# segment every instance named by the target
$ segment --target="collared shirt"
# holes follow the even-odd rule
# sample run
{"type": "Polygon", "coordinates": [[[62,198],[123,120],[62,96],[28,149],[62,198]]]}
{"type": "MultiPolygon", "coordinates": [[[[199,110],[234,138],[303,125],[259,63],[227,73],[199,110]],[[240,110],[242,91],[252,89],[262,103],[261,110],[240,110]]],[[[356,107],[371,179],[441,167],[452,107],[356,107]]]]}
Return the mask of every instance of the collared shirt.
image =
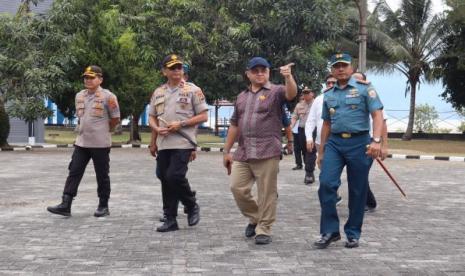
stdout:
{"type": "Polygon", "coordinates": [[[337,83],[336,83],[334,87],[324,94],[324,101],[322,113],[322,119],[331,121],[331,133],[337,133],[346,132],[351,133],[355,133],[369,130],[369,114],[377,110],[383,109],[383,106],[375,89],[369,82],[357,81],[351,76],[346,87],[341,89],[337,83]]]}
{"type": "MultiPolygon", "coordinates": [[[[181,82],[178,87],[171,88],[166,84],[164,84],[155,90],[152,96],[149,108],[149,115],[159,118],[159,126],[166,126],[163,120],[169,123],[176,121],[182,121],[191,118],[208,109],[204,95],[201,89],[194,84],[189,82],[181,82]]],[[[187,139],[176,133],[173,133],[166,136],[162,136],[158,135],[156,141],[158,150],[171,149],[189,149],[194,148],[187,139]]],[[[187,126],[180,129],[194,142],[196,142],[196,126],[187,126]]]]}
{"type": "Polygon", "coordinates": [[[321,130],[323,123],[323,121],[321,117],[322,113],[323,105],[324,94],[319,94],[321,95],[317,96],[313,102],[308,115],[307,120],[305,124],[305,130],[306,138],[307,142],[313,141],[313,136],[312,134],[316,126],[317,130],[317,133],[315,141],[316,145],[321,143],[321,130]]]}
{"type": "Polygon", "coordinates": [[[234,154],[233,159],[237,161],[246,161],[252,159],[266,159],[280,156],[281,152],[282,106],[286,100],[285,95],[285,87],[282,85],[275,85],[268,82],[256,93],[250,91],[250,88],[240,93],[237,98],[234,107],[234,111],[230,120],[231,124],[238,127],[239,132],[238,147],[234,154]]]}
{"type": "Polygon", "coordinates": [[[118,102],[116,96],[108,90],[99,87],[95,93],[91,93],[87,90],[83,90],[78,93],[75,98],[76,112],[79,122],[77,128],[78,135],[75,143],[77,146],[91,148],[104,148],[111,147],[111,135],[109,122],[110,118],[120,118],[120,112],[118,102]]]}
{"type": "Polygon", "coordinates": [[[304,128],[310,109],[312,105],[312,102],[308,103],[305,100],[298,102],[295,108],[292,117],[299,121],[298,125],[299,125],[300,128],[304,128]]]}

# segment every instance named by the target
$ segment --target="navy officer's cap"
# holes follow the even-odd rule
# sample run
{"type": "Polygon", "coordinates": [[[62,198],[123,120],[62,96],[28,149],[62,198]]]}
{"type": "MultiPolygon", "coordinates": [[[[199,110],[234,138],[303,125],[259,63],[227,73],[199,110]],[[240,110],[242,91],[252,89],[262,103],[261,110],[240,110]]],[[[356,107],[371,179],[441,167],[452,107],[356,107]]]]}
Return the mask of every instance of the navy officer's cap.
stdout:
{"type": "Polygon", "coordinates": [[[253,57],[253,58],[249,60],[247,66],[247,70],[253,69],[254,67],[258,66],[262,66],[268,68],[272,67],[271,66],[269,62],[264,58],[260,57],[253,57]]]}
{"type": "Polygon", "coordinates": [[[352,60],[352,58],[349,54],[345,53],[337,53],[332,56],[331,55],[330,62],[330,66],[334,66],[337,63],[342,63],[351,64],[352,60]]]}

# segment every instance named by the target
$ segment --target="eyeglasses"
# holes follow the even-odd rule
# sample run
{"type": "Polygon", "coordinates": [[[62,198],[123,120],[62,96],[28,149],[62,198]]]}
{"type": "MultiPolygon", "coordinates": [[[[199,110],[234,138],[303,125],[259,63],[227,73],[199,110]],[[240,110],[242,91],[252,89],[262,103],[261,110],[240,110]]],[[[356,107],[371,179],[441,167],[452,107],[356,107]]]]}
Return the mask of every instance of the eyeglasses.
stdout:
{"type": "Polygon", "coordinates": [[[326,85],[333,85],[337,82],[333,81],[328,81],[327,80],[326,85]]]}
{"type": "Polygon", "coordinates": [[[267,72],[267,68],[263,67],[255,67],[251,69],[250,68],[250,72],[253,74],[257,74],[261,73],[263,74],[267,72]]]}
{"type": "Polygon", "coordinates": [[[84,80],[93,80],[97,77],[88,76],[84,76],[84,80]]]}

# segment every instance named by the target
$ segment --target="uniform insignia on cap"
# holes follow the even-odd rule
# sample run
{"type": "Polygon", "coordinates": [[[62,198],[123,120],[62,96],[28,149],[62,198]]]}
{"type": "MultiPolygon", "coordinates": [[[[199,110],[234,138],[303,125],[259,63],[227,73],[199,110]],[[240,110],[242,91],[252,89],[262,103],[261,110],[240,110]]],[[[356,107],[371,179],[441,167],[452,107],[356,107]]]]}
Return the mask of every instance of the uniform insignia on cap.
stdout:
{"type": "Polygon", "coordinates": [[[338,59],[343,57],[343,54],[336,54],[336,58],[338,59]]]}
{"type": "Polygon", "coordinates": [[[368,93],[368,94],[371,98],[375,98],[377,95],[376,91],[372,89],[373,90],[369,90],[368,93]]]}
{"type": "Polygon", "coordinates": [[[336,111],[334,108],[330,108],[329,111],[331,115],[334,115],[336,111]]]}
{"type": "Polygon", "coordinates": [[[86,72],[91,72],[92,70],[92,68],[90,66],[86,68],[85,71],[86,72]]]}
{"type": "Polygon", "coordinates": [[[172,55],[171,58],[172,60],[176,60],[179,58],[175,55],[172,55]]]}

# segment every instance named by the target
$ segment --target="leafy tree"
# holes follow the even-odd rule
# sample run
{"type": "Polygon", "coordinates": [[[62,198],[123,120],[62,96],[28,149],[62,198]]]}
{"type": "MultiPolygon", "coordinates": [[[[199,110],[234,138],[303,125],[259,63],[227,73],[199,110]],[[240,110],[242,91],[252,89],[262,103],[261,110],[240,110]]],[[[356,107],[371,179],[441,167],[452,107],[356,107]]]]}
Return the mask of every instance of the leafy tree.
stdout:
{"type": "MultiPolygon", "coordinates": [[[[244,73],[247,60],[253,56],[260,55],[268,58],[274,67],[296,61],[295,74],[299,83],[304,83],[318,89],[322,79],[326,73],[326,53],[330,39],[335,38],[341,21],[338,16],[342,13],[342,9],[333,9],[340,1],[269,1],[209,1],[205,0],[187,1],[168,1],[154,0],[142,8],[146,11],[141,14],[144,24],[141,34],[143,45],[150,45],[158,62],[168,53],[176,52],[185,57],[192,66],[191,77],[194,82],[204,89],[208,103],[220,98],[232,99],[244,86],[244,73]]],[[[272,78],[281,81],[278,71],[273,71],[272,78]]]]}
{"type": "Polygon", "coordinates": [[[429,133],[433,132],[436,128],[437,121],[439,117],[438,113],[435,108],[434,106],[431,106],[427,104],[421,104],[416,107],[415,111],[416,115],[415,120],[415,128],[417,132],[424,132],[429,133]]]}
{"type": "Polygon", "coordinates": [[[458,111],[465,110],[465,51],[465,1],[451,0],[446,2],[451,9],[448,13],[447,17],[447,21],[450,31],[445,39],[445,47],[437,63],[442,69],[440,76],[445,87],[445,91],[442,93],[442,97],[452,104],[458,111]]]}
{"type": "Polygon", "coordinates": [[[443,45],[444,25],[444,18],[440,15],[432,16],[431,4],[431,0],[402,0],[400,9],[394,12],[383,0],[378,4],[371,19],[369,26],[370,34],[370,39],[385,53],[386,57],[387,63],[378,63],[376,69],[382,72],[389,72],[393,70],[397,70],[407,78],[406,95],[410,93],[410,105],[408,125],[405,133],[403,137],[404,140],[411,140],[415,114],[415,104],[417,89],[422,81],[430,82],[434,80],[434,61],[438,57],[443,45]]]}
{"type": "Polygon", "coordinates": [[[63,42],[61,48],[54,51],[60,53],[56,59],[66,73],[67,84],[60,89],[56,89],[52,97],[62,112],[72,116],[74,112],[74,94],[82,88],[82,81],[81,74],[83,69],[90,64],[96,64],[104,68],[104,87],[108,88],[117,95],[120,103],[121,117],[125,118],[131,116],[132,121],[131,141],[140,139],[138,132],[138,123],[139,117],[149,100],[155,81],[159,78],[152,66],[152,62],[144,52],[145,47],[138,47],[136,33],[125,18],[127,14],[131,14],[136,7],[142,6],[144,1],[90,1],[68,1],[60,0],[55,2],[49,14],[50,30],[60,34],[63,42]]]}
{"type": "Polygon", "coordinates": [[[29,123],[41,118],[49,116],[51,112],[44,106],[44,100],[50,91],[52,80],[60,76],[60,70],[53,66],[50,66],[43,56],[43,41],[46,37],[40,28],[42,19],[29,13],[25,13],[21,7],[16,17],[5,15],[0,16],[0,86],[3,92],[4,99],[8,102],[7,110],[10,115],[24,120],[29,123]]]}

